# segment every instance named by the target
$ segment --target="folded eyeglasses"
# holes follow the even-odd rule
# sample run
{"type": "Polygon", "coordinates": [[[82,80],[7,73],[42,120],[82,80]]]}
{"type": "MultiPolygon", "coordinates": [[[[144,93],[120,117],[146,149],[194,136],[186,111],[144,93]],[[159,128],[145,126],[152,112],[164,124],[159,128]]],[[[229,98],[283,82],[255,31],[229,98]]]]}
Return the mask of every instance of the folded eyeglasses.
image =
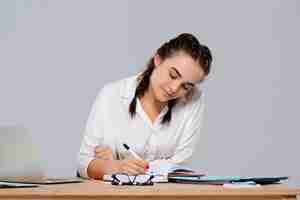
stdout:
{"type": "Polygon", "coordinates": [[[129,185],[146,186],[153,185],[152,179],[154,178],[154,175],[145,174],[139,175],[131,176],[125,173],[119,173],[117,174],[112,174],[112,180],[111,184],[114,185],[129,185]]]}

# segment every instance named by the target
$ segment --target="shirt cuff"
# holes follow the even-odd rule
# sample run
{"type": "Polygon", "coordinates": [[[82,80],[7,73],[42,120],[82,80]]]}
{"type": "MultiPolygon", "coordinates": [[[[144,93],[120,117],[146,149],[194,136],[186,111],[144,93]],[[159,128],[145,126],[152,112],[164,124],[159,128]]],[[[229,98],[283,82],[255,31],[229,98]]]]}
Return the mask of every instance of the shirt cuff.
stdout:
{"type": "Polygon", "coordinates": [[[80,158],[79,159],[79,165],[78,170],[80,177],[87,178],[89,178],[87,171],[88,167],[90,162],[96,158],[91,157],[87,157],[83,158],[84,157],[80,158]]]}

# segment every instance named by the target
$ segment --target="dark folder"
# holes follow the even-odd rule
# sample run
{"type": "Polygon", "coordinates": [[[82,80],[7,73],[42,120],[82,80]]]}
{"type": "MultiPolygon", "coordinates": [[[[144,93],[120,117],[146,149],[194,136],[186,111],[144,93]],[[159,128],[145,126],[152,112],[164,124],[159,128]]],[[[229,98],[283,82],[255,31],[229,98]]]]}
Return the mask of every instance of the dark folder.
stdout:
{"type": "Polygon", "coordinates": [[[168,178],[169,182],[182,183],[202,184],[222,185],[223,184],[227,183],[242,182],[247,182],[251,181],[262,185],[269,184],[278,183],[283,180],[287,180],[288,178],[287,176],[273,177],[248,177],[228,176],[206,176],[192,177],[188,177],[174,176],[168,178]]]}
{"type": "Polygon", "coordinates": [[[32,187],[38,187],[38,185],[34,184],[29,184],[17,183],[1,182],[0,183],[0,188],[17,188],[32,187]]]}

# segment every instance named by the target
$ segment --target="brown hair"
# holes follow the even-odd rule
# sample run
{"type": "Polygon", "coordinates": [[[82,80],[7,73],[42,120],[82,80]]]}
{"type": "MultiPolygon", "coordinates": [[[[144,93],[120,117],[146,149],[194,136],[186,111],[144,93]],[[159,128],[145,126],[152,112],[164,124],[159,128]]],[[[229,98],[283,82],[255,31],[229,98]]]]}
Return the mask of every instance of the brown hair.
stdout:
{"type": "MultiPolygon", "coordinates": [[[[209,74],[212,61],[212,56],[210,51],[208,47],[204,45],[200,44],[196,37],[191,34],[187,33],[183,33],[165,43],[158,49],[156,53],[161,59],[163,62],[167,58],[169,58],[178,52],[182,51],[193,58],[196,62],[197,61],[204,72],[206,77],[209,74]]],[[[148,62],[146,70],[141,73],[138,78],[138,84],[135,93],[134,97],[131,102],[129,106],[129,112],[132,119],[136,113],[136,102],[138,97],[143,97],[148,88],[150,83],[150,78],[153,71],[155,67],[154,60],[154,56],[148,62]]],[[[168,102],[169,111],[163,116],[162,124],[168,123],[171,121],[172,109],[176,103],[176,99],[173,99],[168,102]]]]}

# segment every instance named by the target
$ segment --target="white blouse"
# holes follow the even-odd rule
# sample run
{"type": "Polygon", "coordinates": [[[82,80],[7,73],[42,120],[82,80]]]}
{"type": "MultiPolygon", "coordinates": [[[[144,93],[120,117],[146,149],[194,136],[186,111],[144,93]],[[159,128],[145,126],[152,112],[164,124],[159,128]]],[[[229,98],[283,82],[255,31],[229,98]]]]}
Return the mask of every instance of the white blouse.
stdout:
{"type": "Polygon", "coordinates": [[[172,118],[170,124],[160,124],[164,115],[168,110],[167,106],[163,109],[153,124],[144,111],[139,100],[137,100],[136,114],[134,118],[131,118],[129,112],[129,105],[133,99],[137,83],[137,76],[134,76],[105,85],[97,97],[91,111],[90,115],[88,119],[84,136],[78,156],[79,165],[78,170],[82,177],[87,177],[87,168],[89,164],[95,157],[94,151],[96,146],[105,147],[110,147],[113,151],[115,159],[123,159],[129,156],[122,144],[125,143],[142,158],[150,162],[156,161],[168,162],[178,164],[186,164],[192,156],[200,131],[204,107],[203,100],[203,95],[197,87],[192,99],[187,103],[177,103],[172,110],[172,118]]]}

